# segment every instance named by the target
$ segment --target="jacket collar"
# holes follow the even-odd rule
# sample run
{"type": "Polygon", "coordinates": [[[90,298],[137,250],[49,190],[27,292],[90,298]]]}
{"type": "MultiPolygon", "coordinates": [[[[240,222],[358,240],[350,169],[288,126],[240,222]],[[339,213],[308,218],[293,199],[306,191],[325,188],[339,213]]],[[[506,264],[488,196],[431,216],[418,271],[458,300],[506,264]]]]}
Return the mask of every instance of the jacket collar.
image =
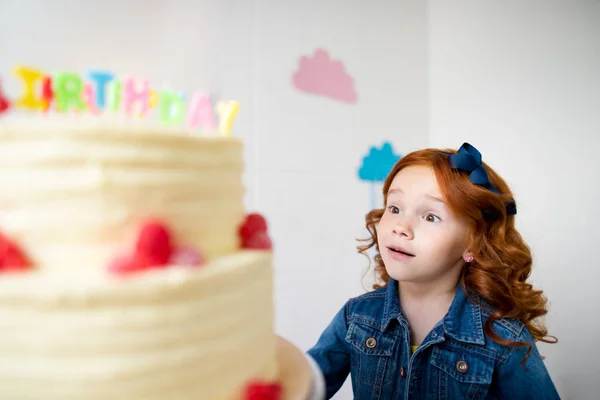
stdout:
{"type": "MultiPolygon", "coordinates": [[[[473,296],[473,301],[467,296],[462,287],[462,284],[459,284],[454,298],[448,312],[442,322],[445,333],[450,337],[458,341],[475,344],[484,344],[485,340],[482,321],[481,300],[478,296],[473,296]]],[[[387,330],[393,320],[405,319],[399,302],[398,283],[396,280],[390,278],[387,287],[381,324],[382,331],[387,330]]]]}
{"type": "Polygon", "coordinates": [[[405,319],[403,313],[401,309],[399,300],[398,283],[395,279],[390,278],[387,285],[387,289],[384,304],[383,315],[381,323],[381,328],[384,333],[387,330],[390,324],[393,320],[400,319],[405,319]]]}

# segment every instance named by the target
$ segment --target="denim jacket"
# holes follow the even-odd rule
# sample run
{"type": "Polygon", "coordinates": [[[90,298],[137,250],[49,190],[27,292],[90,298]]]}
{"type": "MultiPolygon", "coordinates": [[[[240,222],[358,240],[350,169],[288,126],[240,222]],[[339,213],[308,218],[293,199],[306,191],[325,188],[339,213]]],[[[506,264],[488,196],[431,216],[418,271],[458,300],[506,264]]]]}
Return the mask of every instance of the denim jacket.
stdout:
{"type": "Polygon", "coordinates": [[[339,389],[350,372],[355,400],[402,399],[560,399],[530,333],[520,321],[505,319],[494,322],[494,330],[505,340],[529,342],[533,347],[524,367],[520,364],[528,348],[499,345],[484,335],[483,325],[490,313],[478,304],[469,299],[459,285],[454,299],[446,316],[435,325],[415,352],[411,354],[409,325],[399,303],[398,282],[392,279],[386,287],[349,300],[338,313],[308,354],[317,362],[325,378],[327,398],[331,398],[339,389]]]}

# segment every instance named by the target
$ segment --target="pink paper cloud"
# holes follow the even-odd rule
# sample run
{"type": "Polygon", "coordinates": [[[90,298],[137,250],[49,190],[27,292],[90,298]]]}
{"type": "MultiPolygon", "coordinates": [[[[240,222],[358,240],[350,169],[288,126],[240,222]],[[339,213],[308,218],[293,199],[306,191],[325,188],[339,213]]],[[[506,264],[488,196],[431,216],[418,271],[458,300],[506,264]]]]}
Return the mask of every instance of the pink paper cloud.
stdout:
{"type": "Polygon", "coordinates": [[[293,85],[301,91],[326,97],[348,103],[357,103],[357,96],[354,86],[354,79],[345,71],[345,67],[340,60],[332,60],[326,50],[321,49],[317,49],[312,57],[308,57],[304,56],[300,58],[297,72],[293,76],[293,85]]]}

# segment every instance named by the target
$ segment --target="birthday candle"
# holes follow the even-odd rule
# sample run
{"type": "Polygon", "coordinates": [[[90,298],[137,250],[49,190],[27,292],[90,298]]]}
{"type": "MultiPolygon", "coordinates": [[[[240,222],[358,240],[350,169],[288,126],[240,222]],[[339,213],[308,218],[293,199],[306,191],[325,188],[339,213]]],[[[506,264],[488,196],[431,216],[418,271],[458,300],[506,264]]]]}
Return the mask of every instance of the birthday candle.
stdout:
{"type": "Polygon", "coordinates": [[[131,116],[134,115],[134,106],[137,102],[139,106],[139,115],[143,116],[147,112],[148,108],[150,93],[149,82],[146,80],[141,80],[141,89],[136,89],[136,85],[133,78],[128,78],[124,84],[125,110],[126,114],[131,116]]]}
{"type": "MultiPolygon", "coordinates": [[[[153,108],[157,105],[159,100],[157,92],[152,89],[148,89],[148,100],[147,111],[148,111],[153,108]]],[[[137,118],[142,118],[145,116],[141,113],[139,111],[136,115],[137,118]]]]}
{"type": "Polygon", "coordinates": [[[41,71],[22,66],[18,66],[12,71],[15,75],[23,80],[24,93],[22,97],[16,101],[15,105],[32,109],[40,109],[44,107],[44,100],[37,97],[35,93],[36,83],[45,76],[41,71]]]}
{"type": "Polygon", "coordinates": [[[91,114],[96,115],[100,115],[100,110],[96,104],[97,98],[94,93],[94,89],[91,83],[87,83],[84,85],[83,98],[84,102],[91,114]]]}
{"type": "Polygon", "coordinates": [[[84,87],[82,79],[78,74],[69,72],[60,72],[55,75],[53,80],[54,82],[54,91],[57,111],[66,112],[71,105],[78,111],[83,111],[87,108],[82,97],[84,87]]]}
{"type": "Polygon", "coordinates": [[[42,96],[42,111],[47,112],[54,97],[54,93],[52,87],[52,76],[47,76],[43,78],[41,98],[42,96]]]}
{"type": "Polygon", "coordinates": [[[88,73],[89,78],[95,86],[96,106],[103,110],[106,105],[107,89],[108,84],[113,80],[114,74],[110,72],[106,71],[99,71],[93,70],[88,73]]]}
{"type": "Polygon", "coordinates": [[[148,108],[154,108],[158,103],[159,99],[158,95],[156,91],[152,89],[150,89],[149,93],[148,108]]]}
{"type": "Polygon", "coordinates": [[[205,130],[210,131],[214,131],[216,127],[214,117],[212,106],[209,96],[203,93],[194,93],[190,102],[188,114],[188,127],[190,130],[194,130],[201,126],[205,130]]]}
{"type": "Polygon", "coordinates": [[[219,101],[215,108],[219,116],[219,132],[226,136],[230,134],[234,118],[237,114],[240,106],[238,101],[219,101]]]}
{"type": "Polygon", "coordinates": [[[180,124],[183,120],[185,115],[185,104],[181,94],[173,91],[164,90],[159,93],[160,121],[165,124],[174,125],[180,124]]]}
{"type": "Polygon", "coordinates": [[[109,86],[109,108],[113,111],[117,111],[119,108],[121,101],[121,83],[118,81],[112,81],[109,86]]]}

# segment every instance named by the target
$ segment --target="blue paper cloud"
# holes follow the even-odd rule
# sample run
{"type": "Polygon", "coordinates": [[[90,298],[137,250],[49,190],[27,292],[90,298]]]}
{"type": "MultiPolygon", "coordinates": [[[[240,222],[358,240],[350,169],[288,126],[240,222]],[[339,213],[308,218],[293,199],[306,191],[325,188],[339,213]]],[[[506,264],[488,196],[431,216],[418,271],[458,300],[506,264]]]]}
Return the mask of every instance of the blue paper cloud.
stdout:
{"type": "Polygon", "coordinates": [[[358,175],[360,180],[375,182],[383,182],[396,163],[402,156],[395,154],[392,146],[390,142],[384,142],[381,148],[378,148],[374,146],[370,148],[368,155],[363,158],[362,164],[358,171],[358,175]]]}

